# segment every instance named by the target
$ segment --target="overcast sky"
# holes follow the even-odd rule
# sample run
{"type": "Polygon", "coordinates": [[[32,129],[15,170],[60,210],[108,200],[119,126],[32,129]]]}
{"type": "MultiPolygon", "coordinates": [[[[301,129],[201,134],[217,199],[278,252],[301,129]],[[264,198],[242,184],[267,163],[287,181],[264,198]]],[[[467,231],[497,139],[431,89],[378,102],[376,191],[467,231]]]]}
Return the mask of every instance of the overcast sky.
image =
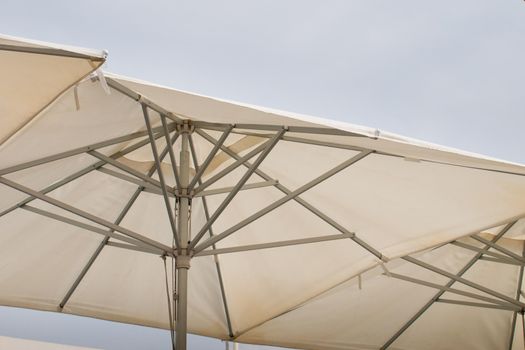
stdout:
{"type": "MultiPolygon", "coordinates": [[[[116,1],[44,1],[2,0],[0,12],[0,33],[45,41],[109,50],[106,70],[198,93],[369,126],[525,164],[525,4],[524,0],[398,1],[375,0],[315,1],[268,0],[210,1],[116,1]]],[[[168,348],[167,332],[75,317],[0,307],[0,334],[114,349],[168,348]]],[[[191,336],[190,349],[223,349],[219,342],[191,336]]],[[[240,349],[264,349],[242,345],[240,349]]]]}

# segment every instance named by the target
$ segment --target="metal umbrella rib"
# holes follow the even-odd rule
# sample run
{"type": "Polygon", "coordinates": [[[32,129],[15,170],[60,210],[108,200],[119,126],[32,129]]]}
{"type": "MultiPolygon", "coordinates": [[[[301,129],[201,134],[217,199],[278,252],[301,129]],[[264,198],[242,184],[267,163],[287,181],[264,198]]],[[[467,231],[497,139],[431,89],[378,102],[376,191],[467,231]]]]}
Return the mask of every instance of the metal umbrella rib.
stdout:
{"type": "MultiPolygon", "coordinates": [[[[216,256],[214,260],[218,279],[225,315],[226,320],[226,324],[228,328],[228,333],[230,338],[234,338],[234,333],[227,299],[225,289],[223,276],[219,260],[216,256]]],[[[195,169],[199,170],[199,167],[194,144],[191,134],[188,139],[193,162],[195,169]]],[[[201,198],[203,205],[204,212],[206,221],[210,221],[210,216],[206,197],[202,196],[201,198]]],[[[214,235],[212,225],[211,224],[208,231],[211,238],[214,235]]],[[[202,180],[198,179],[197,183],[202,185],[202,180]]],[[[212,249],[216,249],[215,245],[212,245],[212,249]]]]}
{"type": "MultiPolygon", "coordinates": [[[[77,277],[60,302],[59,306],[62,310],[66,304],[87,273],[106,245],[122,247],[120,242],[110,242],[111,234],[115,230],[109,230],[105,237],[97,247],[77,277]]],[[[114,222],[116,226],[119,225],[125,217],[142,192],[146,188],[143,186],[139,186],[132,195],[114,222]]],[[[142,245],[133,244],[131,245],[126,245],[126,248],[151,253],[158,255],[159,251],[156,249],[152,249],[142,245]]],[[[163,159],[168,151],[169,145],[172,145],[176,140],[179,134],[175,134],[160,155],[160,159],[163,159]]],[[[152,176],[156,170],[156,166],[152,166],[148,171],[147,176],[152,176]]],[[[161,254],[165,254],[163,251],[161,254]]]]}
{"type": "MultiPolygon", "coordinates": [[[[307,210],[327,223],[343,234],[347,234],[351,233],[350,231],[314,206],[303,199],[299,196],[295,196],[293,199],[307,210]]],[[[285,186],[274,179],[260,169],[256,169],[255,173],[267,181],[276,181],[275,187],[285,195],[289,195],[293,192],[285,186]]],[[[376,249],[357,237],[356,235],[351,239],[363,248],[379,259],[383,259],[382,254],[376,249]]],[[[196,128],[195,132],[212,144],[216,142],[214,138],[205,132],[196,128]]],[[[222,146],[220,149],[234,159],[238,160],[242,159],[239,155],[226,147],[222,146]]],[[[242,164],[246,167],[250,166],[250,162],[246,161],[242,164]]],[[[365,149],[360,152],[374,152],[371,150],[365,149]]]]}
{"type": "Polygon", "coordinates": [[[372,153],[372,151],[365,151],[351,158],[326,172],[308,183],[264,208],[218,235],[202,243],[195,248],[195,254],[205,249],[211,245],[227,237],[240,229],[275,209],[298,196],[327,179],[341,171],[372,153]]]}
{"type": "MultiPolygon", "coordinates": [[[[158,152],[152,129],[147,107],[144,103],[142,106],[145,121],[150,139],[150,143],[156,166],[158,175],[160,180],[160,185],[166,208],[176,247],[180,250],[180,238],[178,237],[176,225],[174,215],[168,195],[168,191],[162,169],[162,164],[158,152]]],[[[169,141],[167,145],[169,155],[172,155],[173,151],[171,150],[171,146],[169,141]]]]}
{"type": "MultiPolygon", "coordinates": [[[[189,249],[195,248],[195,246],[213,223],[219,216],[250,177],[255,172],[257,168],[271,151],[285,132],[287,131],[283,129],[274,135],[274,137],[267,142],[264,151],[259,156],[255,162],[254,162],[228,195],[197,234],[190,244],[189,249]]],[[[216,242],[215,238],[220,237],[222,234],[210,239],[202,245],[205,248],[216,242]],[[211,244],[210,240],[214,240],[211,244]]],[[[195,249],[196,253],[204,248],[195,249]]]]}
{"type": "MultiPolygon", "coordinates": [[[[441,291],[435,295],[412,317],[391,337],[388,340],[381,348],[381,350],[384,350],[391,346],[399,336],[407,329],[424,313],[445,293],[441,291]]],[[[484,252],[479,252],[455,275],[460,277],[466,273],[482,256],[484,252]]],[[[493,243],[497,242],[504,234],[508,232],[511,228],[517,221],[515,221],[506,225],[492,240],[493,243]]],[[[451,279],[446,285],[446,287],[451,287],[456,281],[455,279],[451,279]]],[[[490,247],[488,245],[483,248],[484,251],[488,251],[490,247]]]]}
{"type": "Polygon", "coordinates": [[[60,208],[84,218],[133,238],[159,249],[168,254],[171,252],[171,248],[161,243],[148,238],[147,237],[127,229],[114,224],[106,220],[91,214],[55,199],[10,180],[0,176],[0,183],[27,194],[60,208]]]}

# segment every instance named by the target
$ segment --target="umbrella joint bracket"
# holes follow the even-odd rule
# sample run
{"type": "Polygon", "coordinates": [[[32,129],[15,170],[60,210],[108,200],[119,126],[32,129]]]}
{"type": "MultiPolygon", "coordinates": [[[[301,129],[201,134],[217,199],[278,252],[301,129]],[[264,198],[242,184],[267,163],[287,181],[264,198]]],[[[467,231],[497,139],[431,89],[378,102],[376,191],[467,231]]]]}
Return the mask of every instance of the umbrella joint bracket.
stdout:
{"type": "Polygon", "coordinates": [[[180,133],[192,134],[193,133],[195,129],[195,125],[193,124],[191,120],[184,120],[180,123],[176,124],[176,130],[180,133]]]}
{"type": "MultiPolygon", "coordinates": [[[[175,189],[175,193],[176,197],[181,198],[186,198],[190,200],[190,202],[194,195],[194,191],[188,191],[188,189],[186,188],[182,188],[180,189],[175,189]]],[[[190,203],[191,205],[191,202],[190,203]]]]}
{"type": "Polygon", "coordinates": [[[181,268],[185,269],[189,269],[190,267],[191,256],[189,255],[183,250],[183,253],[185,254],[178,254],[175,258],[176,269],[181,269],[181,268]]]}

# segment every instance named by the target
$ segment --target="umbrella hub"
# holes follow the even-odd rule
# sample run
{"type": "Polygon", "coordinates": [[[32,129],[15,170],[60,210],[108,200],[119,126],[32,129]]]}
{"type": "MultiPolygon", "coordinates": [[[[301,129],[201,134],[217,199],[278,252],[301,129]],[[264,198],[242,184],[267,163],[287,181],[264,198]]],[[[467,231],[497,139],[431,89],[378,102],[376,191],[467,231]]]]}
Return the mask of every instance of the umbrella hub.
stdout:
{"type": "Polygon", "coordinates": [[[195,127],[192,123],[192,120],[188,119],[184,119],[186,120],[182,120],[180,123],[176,124],[176,130],[180,133],[185,133],[190,134],[194,132],[195,127]]]}
{"type": "Polygon", "coordinates": [[[189,255],[177,255],[175,259],[176,261],[176,269],[189,269],[190,267],[190,261],[191,259],[189,255]]]}

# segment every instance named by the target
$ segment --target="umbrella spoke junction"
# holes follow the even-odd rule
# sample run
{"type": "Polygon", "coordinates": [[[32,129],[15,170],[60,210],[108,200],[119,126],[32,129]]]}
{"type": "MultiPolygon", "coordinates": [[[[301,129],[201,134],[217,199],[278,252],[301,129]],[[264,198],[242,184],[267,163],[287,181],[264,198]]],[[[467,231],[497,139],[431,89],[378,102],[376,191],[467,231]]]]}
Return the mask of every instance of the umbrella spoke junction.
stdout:
{"type": "MultiPolygon", "coordinates": [[[[321,348],[405,348],[404,338],[417,337],[425,349],[426,335],[414,335],[427,320],[438,307],[504,313],[512,330],[504,335],[507,349],[516,349],[515,330],[525,309],[522,288],[525,264],[525,246],[517,244],[523,239],[525,168],[370,129],[215,99],[118,77],[82,78],[65,70],[60,75],[71,75],[64,88],[53,92],[36,120],[25,114],[4,133],[9,136],[0,149],[0,181],[5,199],[0,214],[5,228],[2,282],[38,273],[41,279],[56,275],[56,263],[67,265],[61,285],[42,285],[41,292],[23,290],[24,284],[18,281],[1,289],[0,300],[5,304],[53,310],[170,329],[174,348],[186,350],[187,331],[228,340],[279,346],[321,348]],[[10,244],[20,244],[20,250],[30,247],[21,233],[40,223],[47,236],[41,239],[43,251],[61,251],[47,267],[41,254],[21,261],[10,244]],[[363,339],[363,327],[381,328],[374,340],[363,339]],[[331,343],[334,324],[345,330],[331,343]],[[109,94],[99,87],[105,80],[114,93],[109,94]],[[136,307],[147,296],[154,305],[136,307]],[[485,276],[484,271],[505,271],[499,276],[485,276]],[[54,235],[48,222],[64,228],[54,235]],[[83,247],[82,255],[69,247],[83,247]],[[126,296],[116,295],[126,288],[126,296]]],[[[52,61],[52,57],[98,61],[98,57],[37,45],[11,46],[0,35],[0,52],[16,55],[25,53],[52,61]]],[[[83,62],[82,76],[87,77],[96,68],[83,62]]],[[[15,112],[23,99],[15,96],[19,101],[10,105],[9,113],[15,112]]],[[[28,92],[37,94],[29,80],[23,77],[28,92]]],[[[502,318],[494,321],[495,329],[502,329],[502,318]]],[[[45,71],[40,78],[47,82],[52,73],[45,71]]]]}

